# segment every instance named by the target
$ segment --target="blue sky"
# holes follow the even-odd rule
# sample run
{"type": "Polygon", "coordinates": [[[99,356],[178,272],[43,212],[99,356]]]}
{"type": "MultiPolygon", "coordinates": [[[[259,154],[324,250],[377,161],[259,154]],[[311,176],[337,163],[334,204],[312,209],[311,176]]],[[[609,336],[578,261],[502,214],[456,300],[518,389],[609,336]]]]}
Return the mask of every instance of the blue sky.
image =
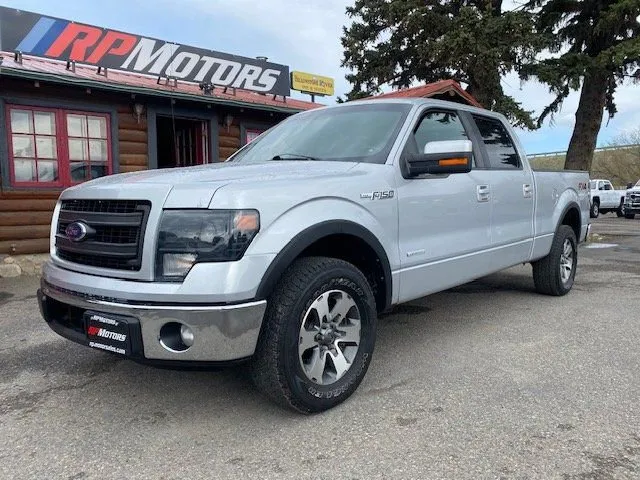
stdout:
{"type": "MultiPolygon", "coordinates": [[[[344,10],[353,0],[270,0],[266,1],[244,0],[111,0],[105,1],[67,0],[56,2],[49,0],[0,0],[0,5],[32,11],[180,43],[251,57],[263,55],[275,62],[288,65],[293,69],[329,76],[336,79],[336,95],[342,95],[350,89],[344,77],[346,70],[340,68],[342,53],[340,38],[343,26],[349,22],[344,10]]],[[[518,133],[527,153],[536,153],[566,150],[572,131],[579,96],[575,92],[565,102],[553,125],[548,122],[538,131],[518,133]]],[[[608,124],[605,117],[598,141],[599,146],[604,146],[613,138],[626,131],[640,128],[640,86],[627,83],[619,88],[616,97],[619,113],[608,124]]],[[[552,99],[545,86],[532,81],[522,86],[514,74],[503,79],[503,88],[526,108],[538,112],[552,99]]],[[[326,97],[319,100],[323,103],[335,103],[335,97],[326,97]]]]}

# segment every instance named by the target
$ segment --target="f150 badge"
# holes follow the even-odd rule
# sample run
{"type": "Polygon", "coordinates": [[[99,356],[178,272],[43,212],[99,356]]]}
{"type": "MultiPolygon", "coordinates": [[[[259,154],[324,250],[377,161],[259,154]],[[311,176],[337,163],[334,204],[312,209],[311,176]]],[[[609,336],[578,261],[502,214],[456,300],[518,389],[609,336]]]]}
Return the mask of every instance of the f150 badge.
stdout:
{"type": "Polygon", "coordinates": [[[360,198],[364,199],[379,200],[390,199],[394,198],[394,190],[387,191],[377,191],[371,192],[361,193],[360,198]]]}

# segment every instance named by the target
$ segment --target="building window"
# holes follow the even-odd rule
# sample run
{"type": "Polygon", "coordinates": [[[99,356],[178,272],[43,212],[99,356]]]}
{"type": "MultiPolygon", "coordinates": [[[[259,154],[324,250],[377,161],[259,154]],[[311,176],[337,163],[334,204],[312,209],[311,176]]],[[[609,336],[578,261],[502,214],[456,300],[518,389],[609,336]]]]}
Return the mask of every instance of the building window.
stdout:
{"type": "Polygon", "coordinates": [[[8,120],[7,118],[11,186],[52,187],[66,187],[112,173],[111,140],[109,125],[110,121],[109,115],[63,110],[8,105],[8,120]]]}
{"type": "Polygon", "coordinates": [[[252,129],[247,129],[246,132],[246,144],[251,143],[256,138],[264,132],[264,130],[252,129]]]}

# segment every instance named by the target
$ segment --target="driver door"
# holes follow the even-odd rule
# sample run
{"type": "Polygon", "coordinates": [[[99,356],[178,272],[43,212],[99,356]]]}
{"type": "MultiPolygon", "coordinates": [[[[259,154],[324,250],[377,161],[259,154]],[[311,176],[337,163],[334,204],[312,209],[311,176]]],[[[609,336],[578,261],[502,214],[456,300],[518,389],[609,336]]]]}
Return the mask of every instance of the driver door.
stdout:
{"type": "Polygon", "coordinates": [[[429,109],[424,111],[415,123],[401,158],[398,174],[399,242],[401,267],[400,280],[400,302],[407,301],[469,281],[484,275],[490,268],[488,258],[483,252],[491,247],[491,204],[487,171],[476,170],[476,163],[482,158],[474,143],[473,166],[471,172],[446,175],[425,175],[411,179],[404,173],[403,160],[408,154],[424,152],[426,144],[433,141],[468,140],[472,139],[455,110],[429,109]]]}

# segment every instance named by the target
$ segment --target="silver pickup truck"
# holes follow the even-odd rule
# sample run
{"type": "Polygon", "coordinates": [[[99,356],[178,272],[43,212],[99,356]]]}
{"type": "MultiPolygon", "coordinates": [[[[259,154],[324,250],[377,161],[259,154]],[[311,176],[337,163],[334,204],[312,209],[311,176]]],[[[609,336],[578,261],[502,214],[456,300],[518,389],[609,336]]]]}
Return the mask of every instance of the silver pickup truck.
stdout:
{"type": "Polygon", "coordinates": [[[144,363],[169,366],[210,365],[247,361],[256,387],[277,403],[304,413],[326,410],[349,398],[364,377],[374,352],[377,315],[395,306],[519,264],[532,263],[535,288],[540,294],[562,296],[571,290],[576,272],[579,245],[589,232],[589,180],[587,172],[533,172],[514,132],[501,115],[453,103],[424,99],[376,100],[353,102],[293,115],[239,151],[225,163],[173,170],[149,171],[104,177],[66,190],[60,197],[53,216],[50,260],[44,267],[38,298],[44,319],[55,332],[75,342],[144,363]]]}

